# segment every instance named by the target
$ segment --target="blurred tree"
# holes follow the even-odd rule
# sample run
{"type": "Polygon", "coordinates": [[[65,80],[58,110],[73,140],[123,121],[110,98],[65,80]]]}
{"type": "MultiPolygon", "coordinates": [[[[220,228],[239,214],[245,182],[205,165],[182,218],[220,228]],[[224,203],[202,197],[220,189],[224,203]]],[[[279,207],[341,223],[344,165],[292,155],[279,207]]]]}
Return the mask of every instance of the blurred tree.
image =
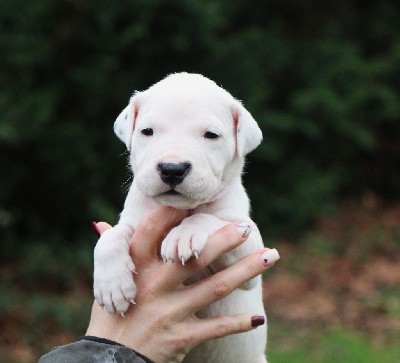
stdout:
{"type": "Polygon", "coordinates": [[[125,199],[120,187],[130,177],[127,171],[123,146],[112,133],[112,123],[135,89],[144,89],[169,73],[183,70],[202,73],[223,86],[244,102],[264,130],[264,144],[250,156],[245,181],[253,202],[253,216],[267,236],[281,236],[298,231],[337,199],[372,190],[388,198],[399,198],[400,162],[400,24],[398,20],[400,5],[397,1],[343,1],[309,0],[284,2],[268,1],[187,0],[175,1],[160,0],[114,1],[39,0],[34,2],[19,0],[5,0],[0,3],[0,166],[0,229],[8,240],[55,239],[72,241],[84,236],[91,220],[104,219],[114,223],[125,199]]]}

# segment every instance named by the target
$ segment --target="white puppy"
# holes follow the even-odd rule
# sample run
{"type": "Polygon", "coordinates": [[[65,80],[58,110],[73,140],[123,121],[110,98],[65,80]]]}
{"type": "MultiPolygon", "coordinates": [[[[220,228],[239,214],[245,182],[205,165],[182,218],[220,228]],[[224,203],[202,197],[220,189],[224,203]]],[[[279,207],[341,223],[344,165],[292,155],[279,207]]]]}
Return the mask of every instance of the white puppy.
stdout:
{"type": "MultiPolygon", "coordinates": [[[[246,222],[242,227],[251,227],[252,231],[246,242],[211,265],[209,274],[222,269],[263,247],[261,237],[256,226],[249,218],[249,201],[241,182],[241,175],[245,155],[258,146],[262,139],[262,133],[254,119],[241,103],[209,79],[197,74],[180,73],[171,75],[144,91],[135,93],[115,122],[114,129],[119,138],[124,141],[130,153],[130,162],[134,176],[118,225],[103,234],[97,243],[94,256],[94,293],[97,301],[111,313],[117,312],[123,314],[135,297],[136,290],[133,277],[134,265],[129,254],[129,244],[139,220],[161,204],[192,211],[192,215],[183,220],[180,225],[172,229],[163,242],[161,248],[161,256],[166,261],[185,261],[201,253],[209,236],[224,225],[233,222],[246,222]]],[[[260,327],[252,331],[207,342],[191,351],[183,362],[197,363],[204,362],[227,363],[241,362],[256,363],[265,362],[266,328],[260,327]]],[[[262,300],[261,276],[258,276],[226,297],[198,313],[199,318],[247,312],[252,312],[265,316],[262,300]]]]}

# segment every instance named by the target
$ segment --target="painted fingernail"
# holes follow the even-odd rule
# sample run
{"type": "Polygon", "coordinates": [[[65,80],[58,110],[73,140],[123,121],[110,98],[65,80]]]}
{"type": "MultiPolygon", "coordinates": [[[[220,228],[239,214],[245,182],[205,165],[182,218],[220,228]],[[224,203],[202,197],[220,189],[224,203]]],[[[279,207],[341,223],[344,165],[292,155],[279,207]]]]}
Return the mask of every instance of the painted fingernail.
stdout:
{"type": "Polygon", "coordinates": [[[100,232],[97,226],[97,223],[93,221],[91,224],[91,226],[97,237],[100,238],[100,232]]]}
{"type": "Polygon", "coordinates": [[[257,327],[264,324],[265,322],[265,317],[263,316],[253,316],[251,319],[251,326],[253,327],[257,327]]]}
{"type": "Polygon", "coordinates": [[[279,260],[280,256],[277,250],[275,249],[269,249],[262,254],[261,257],[263,261],[264,265],[268,265],[273,263],[279,260]]]}
{"type": "Polygon", "coordinates": [[[243,238],[247,237],[251,232],[251,227],[249,223],[247,222],[243,222],[239,224],[236,227],[239,232],[243,238]]]}

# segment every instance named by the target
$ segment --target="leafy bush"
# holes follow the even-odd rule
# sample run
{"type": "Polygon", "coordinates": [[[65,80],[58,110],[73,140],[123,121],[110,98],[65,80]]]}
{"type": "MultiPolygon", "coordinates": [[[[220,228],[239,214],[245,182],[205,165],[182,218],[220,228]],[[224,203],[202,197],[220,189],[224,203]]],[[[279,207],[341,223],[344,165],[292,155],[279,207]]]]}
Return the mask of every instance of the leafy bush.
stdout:
{"type": "Polygon", "coordinates": [[[103,219],[114,223],[125,199],[121,185],[128,179],[123,146],[112,134],[112,123],[135,89],[144,89],[169,73],[183,70],[204,73],[244,102],[264,130],[265,142],[249,159],[245,183],[252,198],[254,215],[263,232],[270,236],[286,235],[298,231],[339,198],[372,190],[391,198],[399,198],[399,147],[400,24],[397,16],[400,6],[398,2],[386,0],[363,3],[351,1],[252,2],[219,0],[145,1],[98,2],[41,0],[37,1],[7,0],[0,3],[0,110],[2,116],[0,126],[0,229],[8,241],[32,240],[39,237],[64,243],[89,238],[89,221],[103,219]]]}

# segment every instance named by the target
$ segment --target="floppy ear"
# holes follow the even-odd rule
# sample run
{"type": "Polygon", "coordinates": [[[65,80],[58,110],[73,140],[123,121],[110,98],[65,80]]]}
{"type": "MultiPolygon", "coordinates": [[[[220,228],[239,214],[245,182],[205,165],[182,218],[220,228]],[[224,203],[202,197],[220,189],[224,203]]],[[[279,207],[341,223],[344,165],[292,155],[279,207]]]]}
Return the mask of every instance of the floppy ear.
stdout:
{"type": "Polygon", "coordinates": [[[236,154],[239,158],[243,158],[247,154],[253,150],[261,143],[262,139],[262,133],[258,125],[252,116],[243,106],[239,101],[236,101],[231,109],[233,117],[234,125],[234,129],[236,144],[236,154]]]}
{"type": "Polygon", "coordinates": [[[129,152],[131,148],[131,142],[136,120],[138,113],[138,97],[137,93],[132,96],[127,107],[121,112],[117,118],[114,123],[114,132],[126,145],[129,152]]]}

